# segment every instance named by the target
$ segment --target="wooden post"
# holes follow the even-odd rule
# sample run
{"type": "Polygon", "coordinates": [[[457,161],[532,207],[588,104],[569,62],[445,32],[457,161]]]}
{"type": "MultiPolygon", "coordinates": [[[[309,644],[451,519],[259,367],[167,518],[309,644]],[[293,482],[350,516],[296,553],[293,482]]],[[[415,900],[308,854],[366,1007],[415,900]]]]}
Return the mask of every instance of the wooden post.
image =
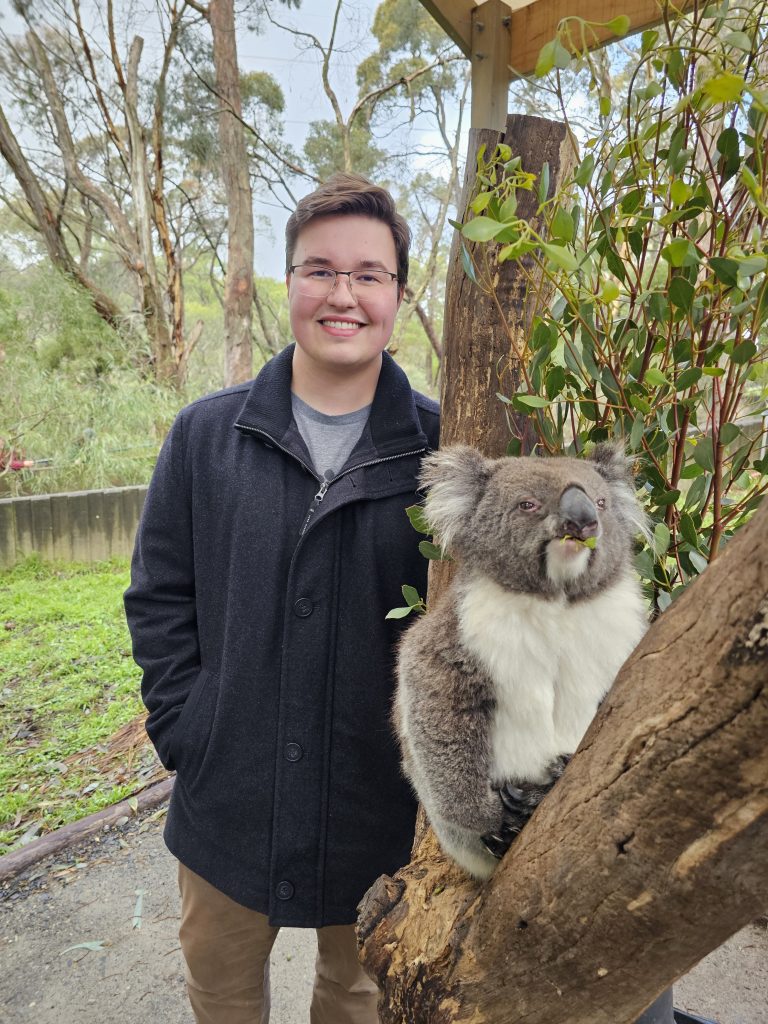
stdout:
{"type": "MultiPolygon", "coordinates": [[[[480,247],[490,272],[497,280],[495,296],[486,295],[466,274],[462,265],[462,241],[458,233],[453,238],[446,290],[442,400],[441,445],[459,441],[475,445],[490,456],[504,455],[511,436],[506,409],[496,396],[498,392],[508,395],[516,390],[519,377],[514,354],[516,340],[529,334],[538,303],[547,304],[550,294],[537,288],[530,295],[518,261],[496,264],[497,245],[484,244],[480,247]]],[[[523,170],[539,175],[545,162],[550,166],[550,197],[563,183],[575,162],[575,150],[563,124],[536,117],[510,114],[504,132],[486,129],[472,130],[460,210],[463,215],[473,192],[477,152],[483,143],[489,153],[502,141],[521,157],[523,170]]],[[[538,203],[536,191],[518,193],[519,217],[533,220],[535,228],[541,221],[534,217],[538,203]]],[[[475,251],[473,244],[464,242],[469,252],[475,251]]],[[[517,424],[524,430],[525,416],[517,424]]],[[[527,256],[529,268],[533,261],[527,256]]]]}
{"type": "Polygon", "coordinates": [[[506,122],[510,79],[509,61],[511,12],[508,4],[501,0],[486,0],[471,12],[471,49],[470,54],[472,70],[471,128],[491,127],[502,131],[506,122]]]}

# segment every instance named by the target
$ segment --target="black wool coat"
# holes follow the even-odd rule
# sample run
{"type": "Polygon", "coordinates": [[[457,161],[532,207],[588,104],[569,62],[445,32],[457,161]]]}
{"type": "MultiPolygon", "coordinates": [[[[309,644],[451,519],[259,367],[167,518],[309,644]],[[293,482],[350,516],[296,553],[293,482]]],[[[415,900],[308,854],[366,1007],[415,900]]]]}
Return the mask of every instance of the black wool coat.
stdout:
{"type": "Polygon", "coordinates": [[[379,873],[391,873],[408,861],[417,804],[399,768],[399,755],[390,722],[395,644],[403,622],[384,620],[388,609],[404,604],[400,587],[407,583],[426,593],[426,564],[404,509],[419,500],[415,482],[421,459],[438,441],[437,403],[412,391],[403,372],[386,353],[368,423],[344,469],[323,493],[291,414],[292,345],[264,367],[255,381],[202,398],[179,413],[160,454],[140,523],[125,604],[136,659],[144,671],[142,693],[149,715],[146,727],[163,764],[178,772],[165,831],[167,846],[180,861],[239,903],[268,915],[273,925],[316,926],[353,923],[358,901],[379,873]]]}

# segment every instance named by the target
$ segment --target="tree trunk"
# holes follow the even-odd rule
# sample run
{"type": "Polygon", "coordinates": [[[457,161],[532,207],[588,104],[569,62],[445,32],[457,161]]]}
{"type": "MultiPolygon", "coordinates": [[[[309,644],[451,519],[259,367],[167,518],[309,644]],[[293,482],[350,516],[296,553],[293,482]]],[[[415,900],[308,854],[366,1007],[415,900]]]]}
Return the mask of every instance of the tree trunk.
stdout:
{"type": "Polygon", "coordinates": [[[723,555],[659,618],[623,668],[565,775],[539,808],[486,886],[472,881],[440,855],[429,832],[412,863],[393,878],[380,878],[362,902],[359,929],[364,965],[382,989],[381,1024],[468,1021],[478,1024],[629,1024],[664,989],[768,905],[768,598],[768,503],[728,545],[723,555]]]}
{"type": "Polygon", "coordinates": [[[41,185],[25,157],[1,107],[0,108],[0,154],[4,157],[23,192],[30,209],[34,223],[42,237],[51,263],[61,271],[75,280],[89,293],[98,314],[112,327],[116,327],[120,312],[116,304],[87,277],[84,264],[78,268],[64,242],[61,232],[61,225],[50,206],[41,185]]]}
{"type": "MultiPolygon", "coordinates": [[[[501,245],[485,244],[477,247],[461,239],[457,231],[452,243],[446,293],[444,336],[445,358],[442,374],[443,383],[441,445],[459,440],[474,445],[490,456],[503,455],[512,436],[504,407],[496,396],[497,392],[507,395],[518,390],[519,365],[515,357],[517,339],[529,334],[535,311],[546,307],[550,295],[541,285],[530,291],[516,261],[496,264],[496,254],[501,245]],[[461,244],[487,262],[488,274],[499,277],[494,296],[485,294],[462,270],[461,244]]],[[[483,143],[490,154],[500,141],[510,146],[514,155],[521,156],[523,169],[540,175],[544,162],[549,163],[550,197],[559,189],[573,167],[575,151],[563,124],[525,115],[509,115],[504,134],[490,129],[472,129],[460,212],[465,212],[475,181],[476,154],[483,143]]],[[[518,191],[518,216],[541,228],[534,216],[538,202],[535,190],[530,192],[518,191]]],[[[516,427],[524,439],[524,449],[533,446],[533,433],[526,425],[526,416],[516,416],[516,427]]],[[[530,256],[524,258],[530,268],[534,263],[530,256]]]]}
{"type": "Polygon", "coordinates": [[[228,205],[228,251],[224,306],[225,332],[225,386],[248,380],[252,375],[253,252],[254,246],[252,196],[243,128],[236,43],[233,0],[211,0],[208,12],[213,38],[213,52],[216,71],[216,90],[220,105],[219,129],[222,170],[228,205]]]}
{"type": "Polygon", "coordinates": [[[129,52],[124,95],[125,113],[129,144],[131,190],[139,249],[138,271],[142,286],[144,317],[151,343],[157,379],[178,383],[178,356],[174,351],[169,323],[163,304],[163,292],[157,271],[153,242],[153,204],[149,181],[144,133],[138,115],[138,68],[144,41],[138,36],[133,39],[129,52]]]}

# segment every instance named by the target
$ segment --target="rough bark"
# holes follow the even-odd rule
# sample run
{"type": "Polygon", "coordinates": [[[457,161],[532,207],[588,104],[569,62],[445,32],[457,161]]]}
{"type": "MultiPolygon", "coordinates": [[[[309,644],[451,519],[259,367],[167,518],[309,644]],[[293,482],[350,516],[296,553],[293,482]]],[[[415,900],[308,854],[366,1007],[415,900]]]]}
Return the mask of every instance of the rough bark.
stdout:
{"type": "Polygon", "coordinates": [[[729,544],[723,554],[657,621],[625,665],[567,771],[484,887],[445,862],[428,832],[411,864],[393,878],[380,878],[361,905],[359,931],[364,965],[382,988],[381,1023],[470,1021],[474,1024],[630,1024],[653,999],[696,962],[763,910],[768,902],[768,646],[768,504],[729,544]]]}
{"type": "MultiPolygon", "coordinates": [[[[517,390],[519,374],[516,356],[517,340],[529,333],[536,310],[546,306],[549,296],[542,285],[529,289],[516,261],[497,264],[496,255],[500,246],[484,244],[478,247],[465,243],[487,266],[488,276],[498,279],[494,295],[485,294],[462,270],[460,237],[457,232],[452,245],[446,293],[444,336],[445,359],[442,371],[443,388],[442,407],[446,411],[441,429],[441,444],[459,440],[475,445],[489,455],[503,455],[512,436],[504,407],[496,396],[497,392],[507,395],[517,390]]],[[[472,194],[476,165],[475,154],[483,143],[490,154],[501,140],[511,147],[514,154],[521,156],[523,170],[539,174],[545,161],[550,165],[550,197],[560,186],[573,166],[574,151],[563,124],[524,115],[509,115],[504,134],[488,128],[470,131],[469,154],[460,210],[465,211],[472,194]]],[[[518,194],[518,215],[540,227],[534,216],[538,202],[535,192],[518,194]]],[[[533,442],[533,434],[522,416],[516,424],[529,448],[533,442]]],[[[527,257],[528,267],[533,265],[532,257],[527,257]]]]}
{"type": "Polygon", "coordinates": [[[138,268],[144,299],[144,317],[152,345],[157,378],[172,380],[176,377],[177,361],[167,316],[163,304],[163,293],[156,267],[153,240],[153,204],[148,175],[146,150],[143,131],[138,114],[138,69],[144,40],[137,36],[132,40],[126,72],[126,85],[124,93],[125,112],[129,143],[129,171],[139,253],[138,268]]]}
{"type": "Polygon", "coordinates": [[[248,380],[252,375],[252,332],[254,233],[253,228],[252,197],[245,141],[242,125],[242,109],[237,58],[233,0],[212,0],[207,11],[213,38],[213,53],[216,72],[216,90],[220,105],[219,126],[222,172],[226,191],[228,211],[228,249],[224,307],[225,329],[225,386],[248,380]]]}

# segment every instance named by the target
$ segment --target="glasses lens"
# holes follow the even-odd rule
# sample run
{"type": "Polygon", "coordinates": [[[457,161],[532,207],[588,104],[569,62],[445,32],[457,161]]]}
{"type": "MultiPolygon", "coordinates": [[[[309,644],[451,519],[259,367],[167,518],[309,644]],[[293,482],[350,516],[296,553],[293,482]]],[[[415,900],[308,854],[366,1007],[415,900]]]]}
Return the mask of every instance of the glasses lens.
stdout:
{"type": "Polygon", "coordinates": [[[303,294],[313,297],[324,297],[331,291],[334,285],[336,275],[334,271],[324,267],[308,265],[295,266],[293,273],[297,288],[303,294]]]}
{"type": "MultiPolygon", "coordinates": [[[[320,298],[327,296],[334,287],[337,277],[336,271],[320,266],[308,264],[295,266],[293,273],[297,288],[304,295],[320,298]]],[[[349,286],[352,290],[362,291],[377,290],[392,284],[393,278],[389,273],[365,270],[342,275],[347,278],[349,286]]]]}

